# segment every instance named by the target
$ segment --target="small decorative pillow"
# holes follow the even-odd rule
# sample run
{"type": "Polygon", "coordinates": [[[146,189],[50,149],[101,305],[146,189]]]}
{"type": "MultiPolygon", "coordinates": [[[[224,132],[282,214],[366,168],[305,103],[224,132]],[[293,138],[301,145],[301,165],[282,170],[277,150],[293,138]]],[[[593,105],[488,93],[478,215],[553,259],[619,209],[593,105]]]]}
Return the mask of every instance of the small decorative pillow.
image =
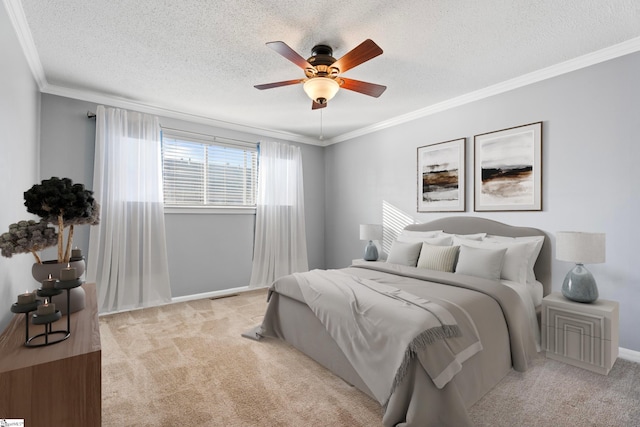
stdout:
{"type": "Polygon", "coordinates": [[[485,278],[492,280],[500,280],[502,268],[506,248],[496,249],[483,249],[462,245],[459,252],[458,261],[456,266],[455,273],[468,275],[485,278]]]}
{"type": "Polygon", "coordinates": [[[422,245],[422,242],[414,243],[408,243],[395,240],[393,243],[387,260],[388,263],[400,264],[415,267],[419,256],[422,245]]]}
{"type": "Polygon", "coordinates": [[[424,241],[417,264],[417,268],[435,270],[449,272],[453,272],[456,262],[459,246],[441,246],[433,245],[425,242],[424,241]]]}

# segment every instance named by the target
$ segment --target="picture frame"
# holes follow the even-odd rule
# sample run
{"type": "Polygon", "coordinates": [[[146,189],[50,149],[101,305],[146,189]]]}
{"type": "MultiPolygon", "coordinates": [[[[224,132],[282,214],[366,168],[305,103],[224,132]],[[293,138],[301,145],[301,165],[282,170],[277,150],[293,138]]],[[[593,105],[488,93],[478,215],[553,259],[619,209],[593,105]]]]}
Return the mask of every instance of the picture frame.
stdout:
{"type": "Polygon", "coordinates": [[[466,148],[466,137],[418,147],[417,152],[417,212],[463,212],[466,208],[465,202],[466,196],[465,192],[466,148]]]}
{"type": "Polygon", "coordinates": [[[477,135],[474,136],[474,211],[542,211],[542,121],[477,135]]]}

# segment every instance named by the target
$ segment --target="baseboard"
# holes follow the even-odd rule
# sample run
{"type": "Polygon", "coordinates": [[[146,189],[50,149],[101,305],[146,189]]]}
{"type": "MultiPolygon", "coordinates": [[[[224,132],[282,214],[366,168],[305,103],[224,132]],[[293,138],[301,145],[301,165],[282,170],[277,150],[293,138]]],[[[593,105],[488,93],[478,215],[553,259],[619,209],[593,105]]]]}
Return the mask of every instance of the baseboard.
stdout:
{"type": "MultiPolygon", "coordinates": [[[[222,290],[190,295],[177,297],[172,298],[171,302],[174,303],[183,302],[201,299],[210,298],[218,298],[233,294],[235,294],[249,290],[249,286],[240,287],[222,290]]],[[[252,291],[254,288],[251,288],[252,291]]]]}
{"type": "MultiPolygon", "coordinates": [[[[254,291],[268,288],[266,287],[255,287],[243,286],[240,287],[191,295],[176,297],[172,298],[170,302],[158,304],[158,306],[183,302],[208,298],[220,298],[246,292],[254,291]]],[[[99,316],[103,316],[125,312],[140,310],[149,307],[138,307],[134,308],[131,308],[109,312],[103,312],[99,313],[99,316]]]]}
{"type": "Polygon", "coordinates": [[[619,349],[619,353],[618,357],[627,360],[632,361],[638,363],[640,363],[640,352],[620,347],[619,349]]]}

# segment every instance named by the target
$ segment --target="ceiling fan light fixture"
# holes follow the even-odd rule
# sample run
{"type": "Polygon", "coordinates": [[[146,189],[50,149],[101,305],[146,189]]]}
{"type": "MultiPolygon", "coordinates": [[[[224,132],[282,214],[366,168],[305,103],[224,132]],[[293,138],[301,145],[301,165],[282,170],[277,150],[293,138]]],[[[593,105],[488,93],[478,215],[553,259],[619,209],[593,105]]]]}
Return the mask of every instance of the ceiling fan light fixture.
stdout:
{"type": "Polygon", "coordinates": [[[340,86],[335,80],[327,77],[315,77],[309,79],[304,83],[303,88],[306,94],[314,101],[320,104],[324,104],[333,98],[338,91],[340,86]]]}

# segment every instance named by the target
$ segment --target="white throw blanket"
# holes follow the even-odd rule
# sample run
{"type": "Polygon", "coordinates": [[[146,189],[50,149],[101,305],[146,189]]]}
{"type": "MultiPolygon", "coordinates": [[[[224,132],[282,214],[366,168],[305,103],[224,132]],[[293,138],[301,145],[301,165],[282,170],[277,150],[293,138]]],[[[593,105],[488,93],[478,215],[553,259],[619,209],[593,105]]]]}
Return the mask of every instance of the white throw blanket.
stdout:
{"type": "MultiPolygon", "coordinates": [[[[314,270],[310,272],[294,274],[306,303],[322,323],[379,402],[385,406],[398,383],[404,378],[410,360],[416,357],[439,389],[444,387],[462,367],[461,363],[482,348],[477,336],[467,336],[463,346],[447,344],[446,338],[460,336],[460,329],[453,315],[440,305],[396,288],[334,270],[314,270]]],[[[474,335],[472,331],[466,331],[465,335],[474,335]]]]}

